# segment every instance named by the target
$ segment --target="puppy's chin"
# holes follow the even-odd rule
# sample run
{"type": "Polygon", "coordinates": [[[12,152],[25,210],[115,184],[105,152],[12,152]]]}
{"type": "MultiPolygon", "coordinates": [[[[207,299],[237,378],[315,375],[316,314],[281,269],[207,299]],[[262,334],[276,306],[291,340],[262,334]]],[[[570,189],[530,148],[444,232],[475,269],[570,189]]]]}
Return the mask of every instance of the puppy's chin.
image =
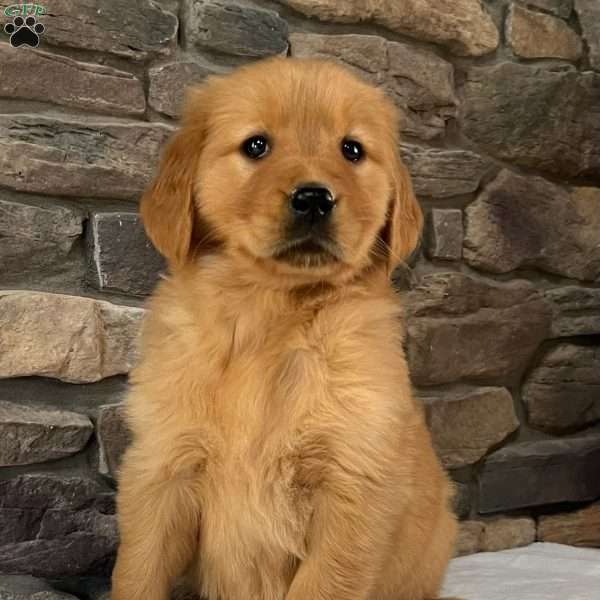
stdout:
{"type": "Polygon", "coordinates": [[[281,242],[276,245],[272,253],[272,258],[276,261],[285,263],[293,267],[304,269],[313,269],[338,263],[342,261],[342,253],[336,243],[328,239],[307,236],[307,237],[281,242]]]}

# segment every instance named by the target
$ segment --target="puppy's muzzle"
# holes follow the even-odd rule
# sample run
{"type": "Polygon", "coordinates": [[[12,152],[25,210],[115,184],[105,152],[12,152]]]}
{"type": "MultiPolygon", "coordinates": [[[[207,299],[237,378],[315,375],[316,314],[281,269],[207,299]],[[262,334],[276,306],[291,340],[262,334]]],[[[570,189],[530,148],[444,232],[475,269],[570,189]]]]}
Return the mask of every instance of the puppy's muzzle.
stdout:
{"type": "Polygon", "coordinates": [[[294,224],[303,227],[309,227],[326,223],[330,218],[332,211],[335,206],[335,201],[333,195],[327,188],[317,184],[304,184],[294,190],[290,196],[289,206],[294,224]]]}

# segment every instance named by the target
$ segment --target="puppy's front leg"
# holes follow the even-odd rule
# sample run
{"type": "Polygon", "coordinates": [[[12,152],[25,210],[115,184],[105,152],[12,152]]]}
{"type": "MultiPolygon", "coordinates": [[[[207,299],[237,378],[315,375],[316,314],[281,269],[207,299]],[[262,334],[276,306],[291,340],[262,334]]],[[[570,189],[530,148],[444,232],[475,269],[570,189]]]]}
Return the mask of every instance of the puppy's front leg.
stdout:
{"type": "Polygon", "coordinates": [[[367,600],[381,572],[384,561],[389,552],[393,528],[395,524],[392,494],[385,481],[379,482],[359,474],[346,473],[332,485],[326,485],[319,492],[308,536],[308,556],[301,564],[286,596],[286,600],[367,600]]]}
{"type": "Polygon", "coordinates": [[[197,544],[200,513],[194,488],[194,479],[160,463],[155,464],[142,454],[141,449],[133,446],[126,455],[121,469],[118,499],[118,516],[121,541],[113,574],[111,600],[168,600],[173,579],[182,574],[192,558],[197,544]]]}

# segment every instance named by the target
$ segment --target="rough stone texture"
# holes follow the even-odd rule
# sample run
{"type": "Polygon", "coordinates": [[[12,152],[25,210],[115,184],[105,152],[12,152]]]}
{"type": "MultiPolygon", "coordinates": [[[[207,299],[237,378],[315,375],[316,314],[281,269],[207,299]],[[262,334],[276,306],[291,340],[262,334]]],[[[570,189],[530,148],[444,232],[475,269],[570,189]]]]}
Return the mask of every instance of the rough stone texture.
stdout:
{"type": "Polygon", "coordinates": [[[78,282],[82,280],[84,261],[80,248],[84,217],[82,211],[73,205],[50,199],[16,194],[3,190],[0,195],[0,285],[8,286],[22,284],[39,284],[57,281],[78,282]]]}
{"type": "Polygon", "coordinates": [[[139,214],[132,212],[109,212],[93,211],[88,227],[88,237],[90,262],[88,272],[88,280],[98,289],[119,291],[134,295],[147,295],[153,290],[158,280],[159,275],[165,268],[164,261],[146,236],[139,214]]]}
{"type": "Polygon", "coordinates": [[[600,75],[592,72],[579,73],[571,69],[558,70],[514,63],[502,63],[489,67],[472,67],[466,74],[463,109],[464,133],[474,142],[500,158],[521,166],[549,172],[555,177],[590,176],[600,181],[600,75]]]}
{"type": "Polygon", "coordinates": [[[77,413],[61,410],[48,410],[26,406],[0,400],[0,466],[7,466],[31,464],[61,458],[80,451],[85,446],[93,431],[93,427],[89,418],[77,413]]]}
{"type": "Polygon", "coordinates": [[[567,343],[554,347],[542,357],[539,363],[529,374],[523,386],[522,396],[528,412],[528,421],[535,428],[554,433],[559,433],[575,429],[581,429],[600,420],[600,346],[584,346],[567,343]]]}
{"type": "Polygon", "coordinates": [[[0,575],[0,600],[78,600],[75,596],[55,590],[42,580],[30,576],[10,575],[0,575]]]}
{"type": "Polygon", "coordinates": [[[598,472],[600,461],[600,439],[597,434],[586,436],[518,443],[501,449],[488,457],[479,476],[479,512],[483,514],[532,506],[571,501],[589,501],[600,497],[600,478],[590,475],[598,472]]]}
{"type": "Polygon", "coordinates": [[[600,71],[600,4],[595,0],[575,0],[575,8],[578,16],[584,39],[589,49],[589,61],[592,68],[597,71],[600,71]]]}
{"type": "Polygon", "coordinates": [[[519,422],[514,411],[513,400],[509,391],[504,388],[483,387],[457,392],[423,396],[429,428],[432,434],[434,447],[445,468],[455,468],[474,463],[484,456],[490,449],[498,444],[519,427],[519,422]]]}
{"type": "Polygon", "coordinates": [[[465,519],[470,514],[471,506],[470,490],[468,485],[454,481],[455,492],[454,501],[454,511],[459,519],[465,519]]]}
{"type": "Polygon", "coordinates": [[[534,519],[525,517],[523,518],[505,518],[497,519],[485,522],[481,543],[480,551],[491,552],[528,545],[536,541],[536,524],[534,519]]]}
{"type": "Polygon", "coordinates": [[[467,207],[465,217],[464,257],[469,264],[477,268],[497,273],[506,273],[521,267],[535,267],[551,273],[584,280],[597,280],[600,276],[600,245],[597,240],[600,229],[600,189],[580,187],[565,189],[538,177],[524,177],[505,170],[483,192],[478,199],[467,207]]]}
{"type": "Polygon", "coordinates": [[[102,474],[115,478],[117,474],[123,454],[131,440],[131,435],[124,419],[124,408],[122,404],[104,406],[99,409],[99,413],[97,425],[97,434],[100,451],[99,469],[102,474]]]}
{"type": "Polygon", "coordinates": [[[274,11],[229,0],[184,0],[185,17],[183,22],[185,46],[189,48],[197,47],[240,56],[261,57],[285,53],[287,49],[287,40],[288,28],[287,23],[274,11]]]}
{"type": "Polygon", "coordinates": [[[543,516],[539,516],[537,536],[539,541],[579,546],[587,546],[600,547],[600,502],[570,513],[543,516]]]}
{"type": "Polygon", "coordinates": [[[480,521],[462,521],[459,525],[456,543],[455,556],[462,556],[476,553],[481,549],[484,527],[484,523],[480,521]]]}
{"type": "Polygon", "coordinates": [[[154,109],[171,117],[177,118],[181,115],[181,111],[185,88],[201,82],[209,75],[224,72],[221,68],[206,62],[202,63],[188,60],[184,61],[172,62],[155,66],[149,69],[149,80],[148,103],[154,109]]]}
{"type": "Polygon", "coordinates": [[[460,273],[447,273],[426,274],[414,290],[405,294],[403,300],[405,306],[407,337],[407,353],[412,379],[417,386],[447,383],[463,379],[491,381],[498,378],[509,379],[524,369],[539,344],[547,335],[550,323],[550,310],[541,296],[529,282],[515,281],[508,284],[498,284],[476,279],[460,273]]]}
{"type": "Polygon", "coordinates": [[[394,100],[402,113],[401,127],[404,133],[427,140],[440,136],[445,130],[446,122],[456,115],[458,102],[454,90],[453,66],[429,50],[419,49],[403,43],[389,42],[380,37],[363,35],[328,35],[297,33],[290,35],[291,54],[296,57],[314,57],[340,61],[365,79],[385,89],[394,100]]]}
{"type": "Polygon", "coordinates": [[[357,2],[353,0],[282,0],[285,4],[307,15],[321,20],[345,23],[355,23],[370,21],[396,32],[420,39],[445,45],[456,54],[478,56],[486,54],[496,49],[499,41],[499,34],[491,18],[484,10],[479,0],[407,0],[400,2],[393,0],[384,0],[380,2],[357,2]]]}
{"type": "Polygon", "coordinates": [[[22,48],[23,52],[16,52],[7,44],[0,44],[0,61],[2,65],[2,76],[0,80],[0,96],[4,97],[51,102],[56,104],[89,110],[93,112],[139,115],[145,112],[145,97],[141,81],[129,73],[105,66],[84,62],[30,48],[22,48]]]}
{"type": "Polygon", "coordinates": [[[426,252],[429,257],[433,259],[454,260],[460,260],[462,256],[463,234],[463,222],[462,211],[458,209],[432,209],[427,219],[426,226],[426,252]]]}
{"type": "Polygon", "coordinates": [[[417,195],[435,198],[445,198],[474,192],[479,186],[482,177],[491,168],[491,161],[468,150],[435,148],[429,148],[412,144],[402,143],[400,149],[402,157],[411,174],[414,189],[417,195]]]}
{"type": "Polygon", "coordinates": [[[120,121],[102,121],[85,118],[77,119],[13,114],[0,116],[0,184],[21,191],[48,194],[87,197],[105,197],[132,199],[143,190],[154,171],[161,145],[173,130],[162,124],[136,123],[124,123],[120,121]]]}
{"type": "Polygon", "coordinates": [[[113,494],[90,478],[78,476],[70,477],[60,475],[38,474],[20,476],[0,481],[0,573],[24,574],[52,578],[70,575],[109,575],[112,568],[117,542],[117,533],[113,494]]]}
{"type": "Polygon", "coordinates": [[[136,359],[136,339],[144,309],[120,306],[103,301],[66,295],[24,291],[20,292],[0,292],[0,377],[41,376],[58,378],[64,381],[79,383],[96,381],[120,373],[127,373],[136,359]]]}
{"type": "Polygon", "coordinates": [[[175,15],[151,0],[113,0],[106,4],[100,4],[95,0],[53,0],[42,20],[45,26],[43,41],[53,45],[104,52],[135,60],[143,60],[158,55],[164,55],[170,52],[176,40],[178,21],[175,15]]]}
{"type": "Polygon", "coordinates": [[[600,288],[583,288],[575,286],[568,286],[546,290],[544,297],[553,308],[552,333],[553,337],[562,337],[580,335],[589,335],[600,334],[600,288]]]}
{"type": "Polygon", "coordinates": [[[518,4],[513,3],[506,24],[506,37],[516,55],[526,58],[558,58],[576,62],[582,55],[582,42],[578,35],[562,19],[526,9],[518,4]]]}
{"type": "Polygon", "coordinates": [[[570,16],[573,10],[573,0],[521,0],[529,6],[538,8],[566,19],[570,16]]]}

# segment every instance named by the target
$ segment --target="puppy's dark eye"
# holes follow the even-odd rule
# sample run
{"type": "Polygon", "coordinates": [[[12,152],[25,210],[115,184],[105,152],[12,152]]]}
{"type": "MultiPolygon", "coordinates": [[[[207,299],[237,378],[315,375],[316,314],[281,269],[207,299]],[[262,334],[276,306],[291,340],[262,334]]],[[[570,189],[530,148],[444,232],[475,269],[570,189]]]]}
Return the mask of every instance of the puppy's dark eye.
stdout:
{"type": "Polygon", "coordinates": [[[364,155],[364,151],[362,145],[358,141],[346,138],[342,140],[341,149],[343,156],[348,160],[352,162],[358,162],[364,155]]]}
{"type": "Polygon", "coordinates": [[[267,138],[261,135],[257,135],[249,138],[243,142],[241,149],[245,155],[252,159],[258,159],[264,157],[269,151],[269,144],[267,138]]]}

